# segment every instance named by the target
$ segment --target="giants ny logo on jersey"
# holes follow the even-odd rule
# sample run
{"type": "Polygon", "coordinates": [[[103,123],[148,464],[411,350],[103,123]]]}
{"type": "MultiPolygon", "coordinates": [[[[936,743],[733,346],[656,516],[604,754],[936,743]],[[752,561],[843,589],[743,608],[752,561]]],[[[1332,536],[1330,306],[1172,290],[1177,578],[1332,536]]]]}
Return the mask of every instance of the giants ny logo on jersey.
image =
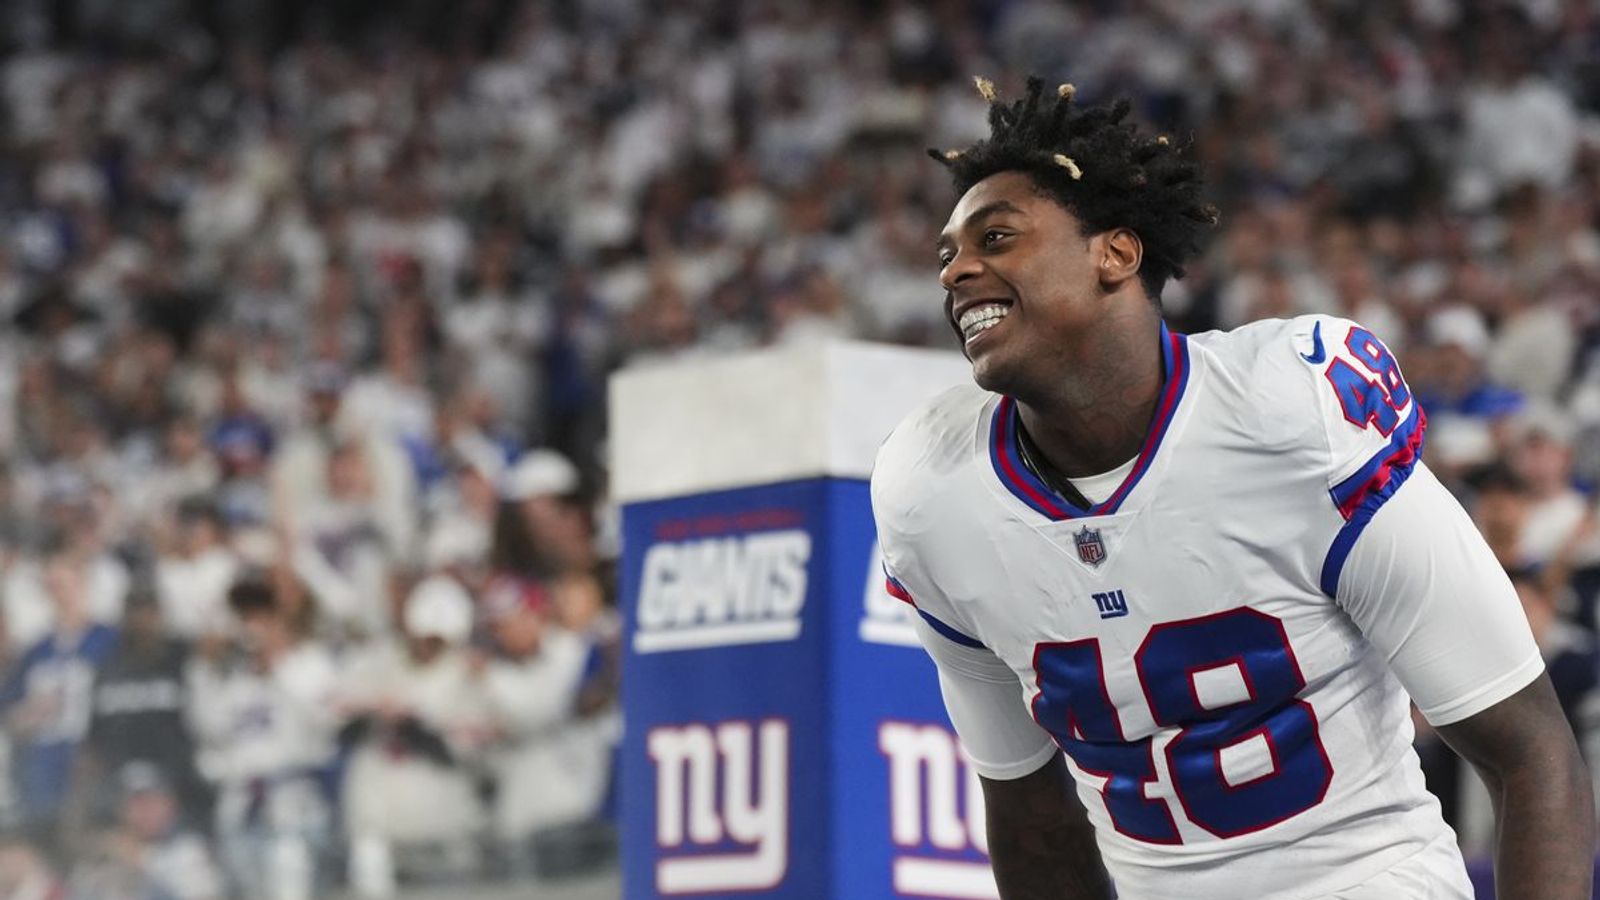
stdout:
{"type": "Polygon", "coordinates": [[[812,543],[807,531],[794,529],[719,536],[686,541],[657,543],[648,549],[643,562],[634,651],[644,653],[791,640],[800,636],[812,543]]]}
{"type": "Polygon", "coordinates": [[[1128,614],[1128,606],[1122,590],[1113,590],[1105,592],[1097,592],[1092,594],[1092,598],[1096,604],[1101,619],[1124,617],[1128,614]]]}
{"type": "Polygon", "coordinates": [[[895,853],[892,863],[892,885],[896,894],[959,900],[994,900],[999,894],[987,857],[983,798],[977,774],[965,760],[953,732],[940,725],[888,721],[879,725],[879,747],[888,762],[890,798],[890,827],[895,853]]]}
{"type": "Polygon", "coordinates": [[[694,724],[653,728],[647,736],[648,753],[655,767],[656,790],[657,890],[663,894],[690,894],[771,890],[783,880],[788,864],[789,725],[780,719],[760,722],[729,721],[714,725],[694,724]]]}
{"type": "Polygon", "coordinates": [[[909,604],[892,596],[887,592],[880,545],[874,540],[869,558],[863,595],[863,616],[857,629],[862,642],[911,647],[920,647],[914,624],[915,609],[909,604]]]}

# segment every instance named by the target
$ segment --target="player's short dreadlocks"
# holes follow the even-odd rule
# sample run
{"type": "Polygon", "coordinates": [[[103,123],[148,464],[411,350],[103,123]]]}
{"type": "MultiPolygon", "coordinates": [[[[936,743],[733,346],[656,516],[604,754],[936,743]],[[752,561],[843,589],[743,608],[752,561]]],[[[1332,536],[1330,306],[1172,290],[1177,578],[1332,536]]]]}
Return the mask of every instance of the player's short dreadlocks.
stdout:
{"type": "Polygon", "coordinates": [[[1060,202],[1080,220],[1086,236],[1118,227],[1128,227],[1141,238],[1144,254],[1139,276],[1153,302],[1168,279],[1183,277],[1183,263],[1197,251],[1201,231],[1217,223],[1217,209],[1202,202],[1199,172],[1165,136],[1147,137],[1126,120],[1131,106],[1125,98],[1108,105],[1077,107],[1072,84],[1062,84],[1050,95],[1039,78],[1028,78],[1026,96],[1011,104],[999,102],[992,82],[978,77],[977,88],[989,103],[990,136],[963,150],[927,151],[951,171],[958,195],[984,179],[999,172],[1016,171],[1027,173],[1042,192],[1060,202]]]}

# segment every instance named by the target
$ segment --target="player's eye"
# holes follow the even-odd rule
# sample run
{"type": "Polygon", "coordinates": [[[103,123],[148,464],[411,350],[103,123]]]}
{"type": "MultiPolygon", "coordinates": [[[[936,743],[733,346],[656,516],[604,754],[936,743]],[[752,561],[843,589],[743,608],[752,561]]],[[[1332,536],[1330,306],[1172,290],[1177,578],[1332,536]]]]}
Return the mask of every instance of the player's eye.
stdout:
{"type": "Polygon", "coordinates": [[[997,229],[990,229],[984,232],[983,240],[984,246],[992,246],[999,241],[1010,235],[1008,233],[997,229]]]}
{"type": "Polygon", "coordinates": [[[938,264],[941,269],[946,268],[953,261],[954,255],[947,251],[939,252],[938,259],[938,264]]]}

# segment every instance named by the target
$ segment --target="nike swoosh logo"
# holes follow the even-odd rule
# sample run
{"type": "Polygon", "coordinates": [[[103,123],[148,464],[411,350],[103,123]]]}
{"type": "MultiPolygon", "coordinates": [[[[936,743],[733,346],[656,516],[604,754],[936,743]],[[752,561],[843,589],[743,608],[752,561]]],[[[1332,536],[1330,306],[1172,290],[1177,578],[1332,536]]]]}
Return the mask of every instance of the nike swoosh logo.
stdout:
{"type": "Polygon", "coordinates": [[[1320,333],[1320,321],[1314,327],[1313,334],[1314,352],[1311,354],[1300,354],[1303,359],[1309,363],[1314,364],[1319,364],[1325,360],[1325,351],[1322,339],[1320,333]]]}

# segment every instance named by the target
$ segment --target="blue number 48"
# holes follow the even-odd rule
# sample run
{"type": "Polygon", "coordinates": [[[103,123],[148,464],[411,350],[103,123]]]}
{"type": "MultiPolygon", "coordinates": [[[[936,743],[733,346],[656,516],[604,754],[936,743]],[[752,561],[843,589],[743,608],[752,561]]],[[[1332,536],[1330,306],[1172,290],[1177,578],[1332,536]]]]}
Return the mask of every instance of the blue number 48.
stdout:
{"type": "Polygon", "coordinates": [[[1388,437],[1399,423],[1401,410],[1411,401],[1411,395],[1393,355],[1371,332],[1359,327],[1352,327],[1344,342],[1353,355],[1374,378],[1370,378],[1342,357],[1335,357],[1324,373],[1337,394],[1344,415],[1349,421],[1361,427],[1376,427],[1383,436],[1388,437]]]}

